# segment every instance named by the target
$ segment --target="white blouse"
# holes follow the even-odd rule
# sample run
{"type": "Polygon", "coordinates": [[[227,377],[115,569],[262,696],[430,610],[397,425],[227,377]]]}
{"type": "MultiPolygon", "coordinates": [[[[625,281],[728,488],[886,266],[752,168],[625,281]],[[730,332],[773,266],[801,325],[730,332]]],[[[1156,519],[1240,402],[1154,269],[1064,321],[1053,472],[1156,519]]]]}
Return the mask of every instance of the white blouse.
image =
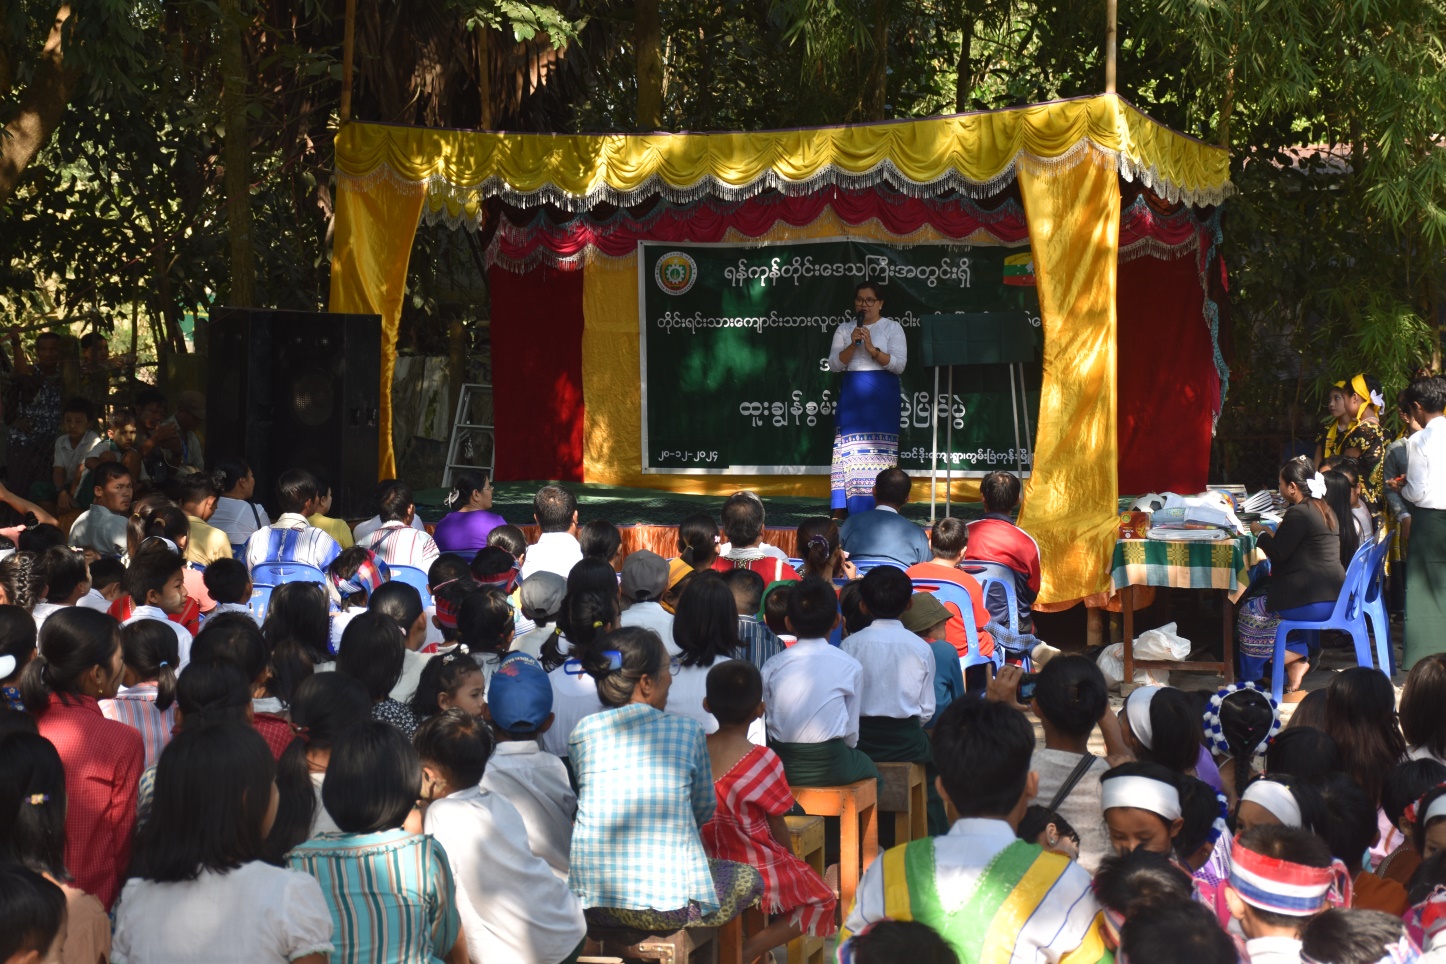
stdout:
{"type": "Polygon", "coordinates": [[[329,954],[334,950],[332,917],[317,880],[306,874],[253,861],[226,873],[203,871],[195,881],[160,883],[135,878],[126,883],[116,908],[111,960],[117,964],[188,964],[201,960],[218,964],[282,964],[318,952],[329,954]]]}
{"type": "Polygon", "coordinates": [[[867,351],[855,350],[847,367],[840,360],[840,353],[847,349],[852,341],[855,324],[852,320],[846,321],[837,328],[834,334],[828,360],[828,368],[833,372],[854,371],[873,371],[886,370],[894,374],[901,374],[906,366],[907,358],[907,347],[903,327],[893,319],[882,317],[868,327],[874,348],[887,354],[889,358],[887,365],[879,365],[867,351]]]}

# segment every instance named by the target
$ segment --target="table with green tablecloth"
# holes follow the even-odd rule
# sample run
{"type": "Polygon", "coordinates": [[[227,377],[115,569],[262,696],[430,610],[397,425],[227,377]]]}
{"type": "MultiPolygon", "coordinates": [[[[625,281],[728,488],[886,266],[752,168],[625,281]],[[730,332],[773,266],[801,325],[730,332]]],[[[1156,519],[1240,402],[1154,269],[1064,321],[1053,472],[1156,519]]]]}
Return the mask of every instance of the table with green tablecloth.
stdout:
{"type": "Polygon", "coordinates": [[[1168,541],[1157,539],[1121,539],[1115,544],[1111,565],[1111,578],[1114,587],[1120,591],[1123,620],[1123,646],[1124,680],[1133,681],[1136,666],[1153,669],[1220,672],[1228,683],[1234,681],[1234,656],[1235,604],[1248,587],[1250,566],[1255,552],[1253,535],[1244,535],[1236,538],[1211,541],[1168,541]],[[1223,661],[1135,661],[1132,652],[1134,636],[1134,589],[1137,585],[1223,592],[1222,615],[1223,661]]]}

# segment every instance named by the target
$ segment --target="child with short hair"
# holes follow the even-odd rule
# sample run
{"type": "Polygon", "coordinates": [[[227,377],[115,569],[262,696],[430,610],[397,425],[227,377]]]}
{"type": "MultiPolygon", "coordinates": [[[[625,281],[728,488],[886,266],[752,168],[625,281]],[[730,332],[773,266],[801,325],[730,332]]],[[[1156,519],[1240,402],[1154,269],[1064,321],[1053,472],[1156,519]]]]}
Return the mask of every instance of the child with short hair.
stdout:
{"type": "Polygon", "coordinates": [[[858,660],[828,642],[827,637],[838,623],[837,600],[832,585],[818,577],[808,577],[789,590],[787,628],[799,641],[769,660],[762,670],[763,700],[769,709],[765,720],[769,745],[782,761],[790,786],[837,786],[877,776],[876,766],[857,746],[859,739],[860,698],[863,670],[858,660]]]}
{"type": "Polygon", "coordinates": [[[451,709],[458,709],[470,716],[484,719],[486,686],[481,670],[471,657],[467,646],[463,643],[444,655],[434,656],[423,668],[414,697],[409,703],[418,720],[424,720],[451,709]]]}
{"type": "Polygon", "coordinates": [[[244,613],[259,626],[262,619],[251,609],[250,602],[253,592],[253,584],[249,572],[244,563],[233,558],[220,558],[209,564],[203,574],[204,584],[216,605],[203,621],[203,627],[213,619],[224,613],[244,613]]]}
{"type": "Polygon", "coordinates": [[[926,731],[932,727],[932,721],[954,700],[962,696],[966,690],[961,660],[958,652],[946,636],[947,625],[951,615],[947,608],[930,592],[915,592],[901,620],[905,628],[916,635],[928,645],[934,658],[934,674],[935,716],[923,722],[926,731]]]}
{"type": "Polygon", "coordinates": [[[1120,934],[1119,959],[1123,961],[1151,961],[1182,960],[1197,964],[1236,964],[1239,958],[1235,944],[1205,907],[1189,899],[1179,899],[1151,908],[1150,913],[1132,917],[1123,927],[1120,934]]]}
{"type": "Polygon", "coordinates": [[[331,599],[329,644],[333,651],[337,649],[347,623],[357,614],[366,611],[371,595],[379,587],[389,581],[389,566],[370,549],[363,546],[352,546],[343,550],[327,568],[327,586],[331,599]]]}
{"type": "MultiPolygon", "coordinates": [[[[546,861],[558,877],[566,879],[569,870],[571,837],[578,802],[565,765],[558,757],[542,750],[538,739],[554,724],[552,684],[540,663],[524,653],[512,653],[503,660],[490,680],[484,709],[498,741],[480,786],[507,798],[522,816],[532,851],[546,861]]],[[[531,579],[554,574],[534,573],[531,579]]]]}
{"type": "Polygon", "coordinates": [[[66,897],[59,887],[39,874],[18,865],[0,864],[0,960],[7,964],[47,964],[59,958],[62,936],[65,931],[67,908],[66,897]]]}
{"type": "Polygon", "coordinates": [[[102,557],[88,564],[90,579],[90,587],[87,593],[78,600],[76,605],[107,613],[114,601],[125,594],[124,579],[126,568],[123,562],[117,558],[102,557]]]}
{"type": "Polygon", "coordinates": [[[55,440],[52,479],[57,494],[57,506],[62,513],[75,509],[74,497],[85,471],[99,464],[98,449],[102,444],[97,433],[91,428],[94,417],[91,405],[87,399],[76,397],[64,402],[61,414],[61,433],[55,440]]]}
{"type": "Polygon", "coordinates": [[[89,592],[91,581],[83,552],[65,545],[58,545],[47,549],[39,556],[34,569],[36,583],[44,587],[44,599],[33,606],[32,614],[38,631],[50,615],[62,608],[74,605],[89,592]]]}
{"type": "Polygon", "coordinates": [[[764,588],[763,577],[750,569],[734,568],[723,574],[723,580],[733,597],[738,618],[738,635],[743,647],[743,656],[761,669],[765,661],[784,649],[784,644],[768,625],[761,620],[760,613],[764,588]]]}
{"type": "Polygon", "coordinates": [[[1101,806],[1109,832],[1110,841],[1116,852],[1122,854],[1141,848],[1169,856],[1173,851],[1173,843],[1183,827],[1183,813],[1180,796],[1178,775],[1160,764],[1134,761],[1112,768],[1101,776],[1101,806]]]}
{"type": "Polygon", "coordinates": [[[1192,886],[1190,878],[1166,856],[1140,847],[1130,852],[1104,857],[1093,880],[1093,893],[1101,905],[1103,928],[1107,943],[1112,949],[1119,946],[1121,931],[1129,921],[1142,913],[1148,914],[1161,905],[1192,898],[1192,886]]]}
{"type": "Polygon", "coordinates": [[[789,631],[787,624],[788,603],[792,590],[791,583],[780,582],[773,584],[765,589],[762,596],[761,615],[767,628],[776,635],[785,646],[790,646],[799,638],[789,631]]]}
{"type": "Polygon", "coordinates": [[[1098,904],[1092,894],[1089,874],[1067,858],[1016,838],[1016,829],[1037,789],[1037,777],[1029,769],[1035,742],[1034,731],[1023,715],[1009,706],[967,695],[950,706],[937,722],[933,739],[942,791],[960,816],[946,835],[917,840],[888,850],[865,871],[841,936],[845,938],[884,918],[916,920],[935,928],[966,962],[1001,959],[1044,960],[1076,964],[1107,959],[1098,904]],[[988,900],[970,899],[987,893],[988,900]]]}
{"type": "Polygon", "coordinates": [[[1074,860],[1078,859],[1080,840],[1078,832],[1056,812],[1040,805],[1030,805],[1015,832],[1019,839],[1035,843],[1047,850],[1055,852],[1074,860]]]}
{"type": "Polygon", "coordinates": [[[123,662],[122,686],[113,699],[99,701],[101,711],[106,718],[126,723],[139,731],[144,742],[146,768],[156,765],[175,728],[176,671],[179,663],[176,635],[156,620],[140,620],[121,629],[123,662]]]}
{"type": "Polygon", "coordinates": [[[1349,873],[1341,862],[1331,858],[1327,844],[1309,831],[1283,826],[1260,826],[1238,836],[1232,850],[1232,865],[1225,895],[1230,911],[1247,939],[1246,947],[1250,964],[1300,964],[1302,944],[1301,935],[1309,918],[1330,907],[1349,905],[1351,890],[1349,873]]]}
{"type": "Polygon", "coordinates": [[[756,666],[746,660],[732,660],[717,663],[707,673],[704,706],[718,722],[718,731],[706,737],[717,801],[714,816],[700,831],[705,851],[711,859],[738,861],[753,867],[762,877],[763,891],[759,907],[774,918],[769,925],[744,939],[743,959],[751,962],[770,948],[785,944],[804,933],[823,938],[833,934],[837,898],[815,871],[792,853],[785,816],[795,805],[780,759],[770,750],[749,741],[748,728],[764,715],[762,678],[756,666]]]}
{"type": "Polygon", "coordinates": [[[1329,909],[1315,916],[1307,923],[1302,934],[1303,958],[1335,964],[1373,964],[1415,961],[1415,947],[1408,938],[1401,919],[1380,911],[1349,909],[1329,909]]]}
{"type": "Polygon", "coordinates": [[[1342,773],[1334,773],[1316,784],[1322,805],[1323,821],[1314,829],[1328,844],[1333,856],[1342,862],[1350,873],[1353,884],[1351,908],[1363,910],[1378,910],[1400,917],[1410,906],[1405,889],[1400,883],[1379,877],[1362,869],[1363,854],[1379,840],[1376,809],[1363,790],[1349,777],[1342,773]]]}
{"type": "MultiPolygon", "coordinates": [[[[422,767],[416,751],[397,728],[378,720],[355,724],[340,734],[332,750],[322,786],[322,800],[339,831],[303,842],[286,855],[286,865],[315,877],[329,906],[333,927],[331,964],[369,964],[374,961],[453,961],[465,959],[455,881],[443,843],[432,836],[412,832],[404,827],[422,794],[422,767]]],[[[490,863],[493,880],[510,882],[511,874],[498,874],[490,863]]]]}
{"type": "Polygon", "coordinates": [[[839,960],[845,964],[893,964],[906,960],[912,964],[959,964],[959,958],[952,947],[930,927],[916,922],[884,919],[869,926],[839,947],[839,960]]]}
{"type": "Polygon", "coordinates": [[[581,902],[569,889],[567,883],[529,845],[531,838],[521,815],[506,796],[489,788],[484,780],[493,746],[485,724],[453,709],[428,720],[418,731],[415,740],[424,773],[423,793],[429,800],[424,819],[425,831],[445,849],[454,879],[468,955],[472,961],[515,961],[519,964],[552,964],[575,959],[584,945],[587,929],[581,902]]]}
{"type": "Polygon", "coordinates": [[[169,627],[176,637],[179,655],[178,670],[183,670],[189,659],[193,636],[185,627],[170,619],[171,614],[179,614],[185,609],[188,597],[184,583],[184,561],[180,555],[164,545],[153,544],[141,548],[131,560],[125,579],[126,590],[134,604],[132,614],[121,624],[127,626],[143,619],[159,621],[169,627]]]}
{"type": "Polygon", "coordinates": [[[1382,878],[1394,880],[1404,885],[1409,883],[1412,875],[1420,865],[1422,859],[1413,842],[1411,822],[1404,817],[1407,808],[1431,789],[1446,782],[1446,766],[1431,758],[1423,758],[1399,763],[1388,775],[1382,790],[1382,813],[1392,826],[1388,855],[1372,871],[1382,878]]]}

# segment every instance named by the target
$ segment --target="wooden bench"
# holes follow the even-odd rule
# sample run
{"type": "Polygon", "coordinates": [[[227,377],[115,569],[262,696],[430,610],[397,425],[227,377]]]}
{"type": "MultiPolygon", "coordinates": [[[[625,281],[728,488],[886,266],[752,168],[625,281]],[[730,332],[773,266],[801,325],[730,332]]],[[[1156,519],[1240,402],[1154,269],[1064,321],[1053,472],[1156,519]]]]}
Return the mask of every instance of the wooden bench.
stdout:
{"type": "Polygon", "coordinates": [[[927,823],[927,793],[925,767],[920,763],[875,763],[879,772],[878,789],[878,808],[883,813],[894,815],[894,844],[898,845],[928,836],[927,823]]]}
{"type": "Polygon", "coordinates": [[[831,787],[792,787],[794,798],[808,815],[840,818],[840,883],[839,908],[842,916],[846,917],[853,904],[862,871],[878,857],[877,827],[878,781],[870,778],[846,785],[831,787]]]}
{"type": "MultiPolygon", "coordinates": [[[[818,816],[789,816],[785,818],[789,831],[790,846],[793,854],[806,863],[822,878],[825,868],[825,839],[823,818],[818,816]]],[[[826,939],[805,934],[791,941],[787,946],[788,964],[824,964],[826,939]]]]}
{"type": "Polygon", "coordinates": [[[622,959],[651,961],[660,964],[742,964],[743,936],[743,918],[740,914],[719,927],[699,927],[682,929],[669,934],[650,935],[633,943],[606,928],[589,927],[587,944],[579,961],[606,962],[622,959]]]}

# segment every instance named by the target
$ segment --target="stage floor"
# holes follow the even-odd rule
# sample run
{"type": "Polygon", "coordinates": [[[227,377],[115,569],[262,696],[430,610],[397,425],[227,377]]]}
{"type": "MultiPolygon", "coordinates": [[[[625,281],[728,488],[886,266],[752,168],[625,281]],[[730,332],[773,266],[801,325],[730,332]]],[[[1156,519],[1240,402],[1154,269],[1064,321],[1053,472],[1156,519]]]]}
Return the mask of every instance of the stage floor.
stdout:
{"type": "MultiPolygon", "coordinates": [[[[708,512],[717,520],[724,500],[717,496],[689,495],[660,490],[593,484],[563,483],[578,496],[580,523],[601,519],[619,526],[635,525],[676,526],[684,517],[700,512],[708,512]]],[[[534,494],[546,481],[495,482],[493,510],[510,523],[521,525],[533,523],[532,502],[534,494]]],[[[775,496],[764,499],[767,512],[765,523],[768,528],[793,528],[809,517],[829,514],[828,503],[809,498],[775,496]]],[[[444,515],[446,490],[436,488],[417,491],[414,496],[418,511],[426,522],[434,523],[444,515]]],[[[973,520],[983,516],[982,503],[955,503],[950,507],[953,517],[973,520]]],[[[929,522],[929,506],[927,502],[906,505],[902,515],[922,524],[929,522]]],[[[944,517],[944,503],[937,504],[937,518],[944,517]]],[[[927,493],[926,485],[918,487],[927,493]]]]}

